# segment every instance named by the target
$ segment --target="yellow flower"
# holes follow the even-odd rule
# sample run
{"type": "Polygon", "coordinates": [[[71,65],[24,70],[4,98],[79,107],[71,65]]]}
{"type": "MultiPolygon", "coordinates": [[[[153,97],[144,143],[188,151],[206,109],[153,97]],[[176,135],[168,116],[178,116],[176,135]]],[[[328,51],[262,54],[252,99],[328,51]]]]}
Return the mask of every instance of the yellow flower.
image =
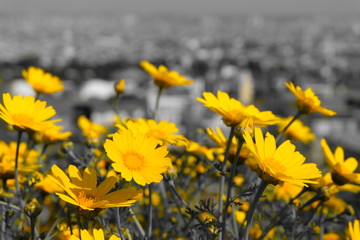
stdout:
{"type": "Polygon", "coordinates": [[[64,90],[64,87],[61,80],[57,77],[52,75],[51,74],[46,72],[42,69],[31,66],[27,69],[29,70],[24,70],[23,69],[22,74],[25,79],[32,87],[36,92],[38,94],[50,94],[62,91],[64,90]]]}
{"type": "Polygon", "coordinates": [[[360,223],[358,219],[355,219],[353,223],[351,222],[348,223],[348,228],[349,232],[346,239],[349,240],[356,240],[360,239],[360,223]]]}
{"type": "Polygon", "coordinates": [[[83,136],[91,140],[96,140],[100,139],[101,136],[107,132],[107,128],[103,126],[100,124],[93,122],[86,117],[86,116],[83,115],[79,117],[77,122],[79,127],[82,131],[83,136]]]}
{"type": "Polygon", "coordinates": [[[126,80],[122,79],[116,82],[114,87],[115,91],[118,94],[116,95],[120,95],[124,93],[125,91],[125,81],[126,80]]]}
{"type": "Polygon", "coordinates": [[[270,111],[265,111],[261,112],[253,105],[245,106],[239,101],[233,98],[230,98],[228,94],[219,90],[217,93],[217,97],[213,94],[209,92],[204,92],[203,95],[204,99],[200,98],[197,98],[198,101],[204,104],[204,106],[208,108],[214,112],[222,116],[222,119],[225,125],[232,127],[239,125],[240,128],[245,129],[252,129],[254,125],[257,126],[265,126],[274,124],[278,121],[278,117],[277,117],[270,111]]]}
{"type": "MultiPolygon", "coordinates": [[[[301,120],[297,119],[290,125],[284,134],[288,136],[290,138],[289,139],[302,141],[303,143],[307,144],[309,143],[315,139],[315,135],[311,132],[311,128],[307,126],[305,126],[301,120]]],[[[287,117],[289,118],[282,118],[280,122],[278,124],[279,127],[278,132],[280,132],[289,124],[292,119],[292,117],[287,117]]]]}
{"type": "Polygon", "coordinates": [[[302,190],[303,188],[297,185],[292,184],[285,182],[284,183],[281,187],[281,185],[274,186],[273,188],[273,192],[270,194],[273,199],[276,200],[282,200],[288,203],[290,200],[291,199],[298,195],[302,190]]]}
{"type": "Polygon", "coordinates": [[[53,126],[42,131],[36,132],[33,135],[33,139],[38,143],[49,144],[47,145],[53,144],[59,141],[64,141],[68,140],[72,133],[70,132],[59,132],[61,131],[63,127],[62,126],[58,126],[54,125],[53,126]]]}
{"type": "Polygon", "coordinates": [[[12,125],[16,130],[23,131],[31,130],[38,131],[44,130],[52,126],[54,122],[61,121],[60,119],[56,120],[48,120],[56,114],[55,110],[50,106],[46,107],[46,101],[35,100],[35,98],[31,96],[27,96],[23,97],[19,95],[12,98],[9,93],[3,93],[3,104],[0,104],[0,118],[1,118],[10,125],[12,125]]]}
{"type": "Polygon", "coordinates": [[[62,200],[79,207],[79,210],[83,209],[84,211],[80,211],[81,213],[92,214],[91,212],[96,215],[101,209],[112,207],[123,207],[132,206],[140,192],[132,189],[122,189],[108,193],[115,185],[118,179],[114,176],[108,176],[101,184],[97,186],[97,174],[95,168],[86,168],[82,173],[75,165],[69,165],[68,172],[69,178],[57,165],[53,165],[51,169],[53,174],[48,176],[53,181],[67,193],[67,195],[62,193],[56,193],[62,200]]]}
{"type": "Polygon", "coordinates": [[[153,137],[158,140],[158,144],[162,145],[169,144],[187,144],[187,140],[184,136],[173,134],[179,131],[175,123],[172,123],[165,120],[158,122],[152,119],[148,119],[140,118],[136,120],[129,120],[121,124],[117,124],[116,127],[118,127],[120,132],[125,129],[128,129],[135,133],[140,133],[144,134],[149,137],[153,137]]]}
{"type": "MultiPolygon", "coordinates": [[[[6,179],[10,179],[14,178],[15,170],[15,158],[16,154],[17,142],[10,142],[8,145],[5,141],[0,141],[0,178],[6,179]]],[[[32,172],[41,167],[42,166],[36,164],[39,156],[39,152],[35,150],[31,149],[27,150],[27,143],[21,141],[19,149],[19,157],[18,166],[19,172],[24,174],[26,173],[28,174],[32,172]],[[23,159],[26,157],[26,160],[23,159]]]]}
{"type": "Polygon", "coordinates": [[[115,133],[113,136],[113,140],[107,139],[104,145],[105,150],[109,158],[113,161],[112,166],[114,170],[120,173],[122,177],[129,181],[133,179],[138,184],[143,186],[155,182],[160,182],[163,178],[161,174],[167,170],[171,165],[170,159],[166,157],[168,153],[166,146],[157,147],[158,142],[155,138],[146,136],[146,135],[139,133],[135,134],[129,130],[124,130],[119,133],[115,133]]]}
{"type": "Polygon", "coordinates": [[[307,88],[304,92],[300,86],[296,86],[291,82],[286,82],[285,84],[290,91],[296,96],[297,100],[297,107],[300,112],[304,114],[308,114],[315,113],[317,112],[328,116],[332,116],[336,114],[336,112],[320,106],[321,102],[317,96],[316,96],[311,88],[307,88]]]}
{"type": "Polygon", "coordinates": [[[335,184],[339,185],[343,185],[350,182],[360,183],[360,173],[353,173],[357,169],[358,163],[356,159],[352,157],[350,157],[344,160],[344,151],[342,147],[338,146],[333,154],[330,149],[325,139],[321,139],[321,144],[323,152],[326,157],[327,161],[331,168],[331,175],[333,180],[335,184]]]}
{"type": "Polygon", "coordinates": [[[164,89],[177,85],[188,85],[193,83],[193,80],[189,80],[185,78],[187,77],[181,75],[175,71],[169,71],[165,66],[161,65],[157,68],[152,64],[147,61],[140,61],[140,66],[154,79],[154,83],[160,88],[164,88],[164,89]]]}
{"type": "Polygon", "coordinates": [[[215,160],[214,159],[214,152],[218,149],[210,148],[209,148],[196,142],[189,140],[187,147],[186,145],[186,150],[189,154],[190,153],[197,155],[204,156],[211,161],[215,160]]]}
{"type": "MultiPolygon", "coordinates": [[[[105,238],[104,233],[102,229],[94,229],[92,230],[92,234],[89,233],[88,230],[84,229],[81,229],[80,234],[81,235],[79,239],[79,237],[75,235],[71,235],[69,239],[70,240],[105,240],[105,238]]],[[[119,240],[121,239],[114,234],[108,239],[111,240],[119,240]]]]}
{"type": "Polygon", "coordinates": [[[307,183],[316,183],[313,179],[321,177],[321,172],[314,163],[308,163],[304,164],[305,158],[302,154],[295,150],[295,145],[291,144],[289,140],[285,141],[277,148],[274,136],[269,133],[266,134],[266,138],[264,140],[263,134],[260,128],[255,128],[255,143],[248,131],[244,131],[244,138],[250,151],[254,154],[256,163],[258,164],[258,175],[265,181],[274,185],[286,182],[301,186],[307,186],[307,183]]]}

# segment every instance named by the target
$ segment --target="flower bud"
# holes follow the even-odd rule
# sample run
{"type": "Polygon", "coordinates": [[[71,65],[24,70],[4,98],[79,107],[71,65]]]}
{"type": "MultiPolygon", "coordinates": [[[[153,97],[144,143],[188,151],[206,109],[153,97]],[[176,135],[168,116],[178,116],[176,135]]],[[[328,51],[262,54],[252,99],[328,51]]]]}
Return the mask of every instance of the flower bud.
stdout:
{"type": "Polygon", "coordinates": [[[114,86],[115,91],[117,95],[118,96],[124,93],[125,91],[125,81],[126,80],[122,79],[118,81],[117,81],[114,86]]]}
{"type": "Polygon", "coordinates": [[[30,202],[25,205],[24,210],[25,214],[30,217],[36,217],[41,214],[42,209],[41,205],[39,203],[36,198],[33,198],[30,202]]]}

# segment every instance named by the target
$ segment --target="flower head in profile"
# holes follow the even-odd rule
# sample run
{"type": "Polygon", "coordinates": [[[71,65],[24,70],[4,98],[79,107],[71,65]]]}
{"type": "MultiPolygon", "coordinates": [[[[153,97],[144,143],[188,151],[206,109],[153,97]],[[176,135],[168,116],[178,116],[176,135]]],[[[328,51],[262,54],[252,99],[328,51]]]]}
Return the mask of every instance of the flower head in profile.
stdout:
{"type": "MultiPolygon", "coordinates": [[[[302,121],[298,119],[296,119],[288,128],[285,132],[284,134],[290,139],[294,140],[298,140],[306,144],[307,144],[314,140],[316,135],[312,132],[310,127],[304,125],[302,121]]],[[[289,117],[285,118],[281,118],[281,120],[277,125],[279,126],[278,131],[280,132],[289,124],[292,119],[292,117],[289,117]]]]}
{"type": "Polygon", "coordinates": [[[354,222],[349,222],[348,225],[348,229],[347,240],[355,240],[360,239],[360,221],[357,219],[355,219],[354,222]]]}
{"type": "Polygon", "coordinates": [[[143,186],[155,182],[160,182],[164,176],[160,175],[165,172],[171,165],[170,159],[166,157],[168,151],[166,146],[162,146],[158,147],[158,140],[153,137],[149,137],[144,134],[138,133],[134,133],[129,130],[124,130],[114,134],[112,140],[107,139],[104,145],[104,147],[108,157],[113,161],[112,166],[116,172],[121,173],[121,176],[128,181],[133,180],[138,184],[143,186]]]}
{"type": "MultiPolygon", "coordinates": [[[[0,141],[0,178],[5,179],[13,179],[15,176],[15,160],[16,154],[17,142],[10,142],[8,145],[5,141],[0,141]]],[[[39,152],[33,149],[27,149],[27,143],[21,141],[19,148],[19,154],[18,169],[21,174],[28,174],[33,172],[41,167],[42,165],[36,164],[39,156],[39,152]],[[23,158],[26,157],[26,159],[23,158]]]]}
{"type": "MultiPolygon", "coordinates": [[[[105,240],[104,231],[101,229],[94,229],[93,228],[92,233],[85,229],[81,229],[80,232],[80,237],[75,235],[71,235],[69,239],[70,240],[105,240]]],[[[121,239],[114,234],[112,234],[109,239],[110,240],[119,240],[121,239]]]]}
{"type": "Polygon", "coordinates": [[[140,192],[133,189],[123,189],[111,192],[110,192],[115,186],[117,179],[115,176],[109,176],[99,185],[97,185],[97,171],[93,168],[86,168],[83,172],[73,165],[69,165],[68,170],[68,176],[57,165],[53,165],[51,168],[52,174],[48,176],[60,187],[64,190],[66,194],[62,193],[55,193],[64,201],[77,206],[81,213],[85,215],[96,216],[101,209],[112,207],[123,207],[132,206],[140,192]]]}
{"type": "Polygon", "coordinates": [[[43,69],[31,66],[26,70],[22,70],[22,74],[24,78],[32,87],[36,92],[38,94],[50,94],[62,91],[64,90],[64,87],[62,82],[59,77],[54,76],[51,74],[44,71],[43,69]]]}
{"type": "Polygon", "coordinates": [[[352,182],[360,184],[360,173],[353,172],[357,169],[358,163],[357,159],[350,157],[345,160],[343,147],[338,146],[333,154],[325,139],[321,139],[321,144],[323,152],[326,157],[327,161],[331,168],[331,175],[333,180],[335,184],[339,185],[343,185],[347,183],[352,182]]]}
{"type": "Polygon", "coordinates": [[[304,92],[300,86],[296,86],[291,82],[286,82],[285,84],[288,89],[296,96],[297,100],[296,104],[299,111],[304,114],[319,113],[324,115],[331,116],[336,115],[336,112],[320,106],[321,105],[321,101],[319,99],[315,94],[311,88],[307,88],[304,92]]]}
{"type": "Polygon", "coordinates": [[[0,104],[0,117],[7,123],[12,126],[19,131],[41,131],[53,126],[54,122],[61,121],[60,119],[56,120],[48,120],[56,114],[55,110],[50,106],[46,106],[46,101],[35,100],[35,98],[31,96],[27,96],[23,97],[19,95],[12,98],[9,93],[3,93],[3,104],[0,104]]]}
{"type": "Polygon", "coordinates": [[[182,143],[186,144],[188,140],[184,136],[176,134],[175,133],[179,131],[175,123],[172,123],[165,120],[158,122],[152,119],[148,119],[140,118],[136,120],[129,120],[121,124],[115,125],[119,128],[119,132],[125,129],[128,129],[135,133],[138,132],[144,134],[149,137],[153,137],[158,140],[159,145],[173,144],[177,145],[182,143]]]}
{"type": "Polygon", "coordinates": [[[106,133],[108,131],[106,127],[100,124],[93,122],[85,116],[83,115],[79,117],[77,121],[79,127],[82,131],[83,136],[84,136],[88,139],[97,141],[96,140],[100,139],[102,135],[106,133]]]}
{"type": "Polygon", "coordinates": [[[122,79],[120,80],[119,80],[115,83],[114,88],[115,91],[117,95],[118,96],[124,93],[125,91],[125,81],[126,80],[122,79]]]}
{"type": "Polygon", "coordinates": [[[267,132],[265,139],[260,128],[255,128],[255,143],[248,131],[244,131],[244,138],[247,144],[248,149],[254,154],[254,158],[258,166],[258,170],[257,170],[259,177],[265,181],[274,185],[281,184],[286,182],[301,186],[307,186],[307,183],[316,183],[315,179],[321,177],[322,175],[320,171],[314,163],[304,163],[305,158],[302,154],[295,150],[295,146],[288,140],[284,142],[278,147],[276,147],[276,142],[274,136],[267,132]]]}
{"type": "Polygon", "coordinates": [[[73,134],[70,132],[61,132],[61,131],[63,127],[62,126],[58,126],[54,125],[53,126],[42,131],[35,132],[32,137],[36,141],[34,142],[46,144],[48,145],[56,143],[60,141],[65,141],[69,139],[69,137],[73,134]]]}
{"type": "Polygon", "coordinates": [[[222,119],[225,125],[232,127],[236,127],[238,124],[241,129],[251,129],[255,126],[266,126],[271,125],[277,123],[279,119],[270,111],[260,111],[253,105],[245,106],[239,101],[233,98],[230,98],[228,94],[222,91],[218,91],[216,96],[209,92],[204,92],[203,95],[204,98],[197,98],[198,101],[204,104],[204,106],[208,108],[214,112],[222,116],[222,119]]]}
{"type": "Polygon", "coordinates": [[[154,65],[147,61],[140,61],[140,66],[154,79],[154,83],[160,88],[166,89],[167,88],[178,85],[188,85],[193,83],[193,80],[189,80],[184,76],[180,75],[178,72],[174,71],[169,71],[164,65],[160,65],[157,69],[154,65]]]}

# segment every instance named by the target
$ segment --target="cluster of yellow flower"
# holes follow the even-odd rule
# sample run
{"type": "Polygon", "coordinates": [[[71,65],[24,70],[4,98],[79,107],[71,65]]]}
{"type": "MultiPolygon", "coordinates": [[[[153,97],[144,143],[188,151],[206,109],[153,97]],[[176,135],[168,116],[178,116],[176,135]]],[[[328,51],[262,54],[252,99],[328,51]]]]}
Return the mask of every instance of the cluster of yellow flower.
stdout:
{"type": "MultiPolygon", "coordinates": [[[[54,236],[59,239],[130,239],[136,238],[149,239],[153,237],[175,239],[193,238],[244,239],[280,239],[286,236],[299,239],[312,227],[314,234],[342,237],[340,231],[324,230],[325,215],[337,220],[346,210],[352,214],[348,218],[348,239],[360,239],[359,221],[354,218],[354,208],[336,195],[341,191],[356,193],[360,192],[360,173],[355,173],[359,162],[353,157],[345,159],[343,147],[338,147],[332,152],[325,139],[321,139],[322,150],[330,168],[330,172],[323,174],[316,163],[305,163],[305,156],[299,152],[291,141],[296,140],[307,143],[315,140],[315,134],[298,119],[303,115],[315,113],[332,116],[337,113],[321,106],[321,102],[311,89],[304,90],[288,81],[285,86],[296,96],[298,113],[289,117],[280,117],[269,111],[261,111],[254,105],[245,105],[220,90],[217,95],[205,91],[197,100],[210,110],[220,115],[229,132],[227,139],[220,127],[203,131],[213,143],[207,144],[189,139],[179,133],[176,124],[156,118],[162,90],[178,85],[188,85],[194,82],[174,71],[170,71],[163,65],[156,67],[145,60],[139,64],[152,78],[159,89],[153,119],[123,119],[118,115],[113,126],[114,131],[83,116],[79,117],[77,122],[85,139],[87,154],[83,157],[77,157],[73,150],[75,146],[69,141],[72,132],[62,132],[61,119],[53,119],[56,114],[54,108],[40,99],[42,94],[50,94],[65,90],[61,80],[39,68],[31,67],[23,71],[23,77],[35,90],[36,96],[13,96],[9,93],[3,93],[3,102],[0,106],[0,116],[8,125],[10,130],[17,132],[17,142],[0,141],[0,176],[1,180],[0,203],[1,239],[28,233],[32,240],[41,235],[47,240],[54,236]],[[59,162],[52,156],[46,156],[47,146],[61,143],[62,152],[69,157],[69,162],[59,162]],[[268,218],[256,218],[256,224],[252,225],[254,213],[258,204],[262,204],[263,215],[268,218]],[[11,226],[9,209],[19,213],[17,227],[11,226]],[[303,221],[299,223],[288,214],[290,210],[297,211],[303,221]],[[278,130],[276,138],[268,129],[272,125],[278,125],[278,130]],[[217,211],[212,201],[204,201],[204,197],[217,201],[217,211]],[[27,142],[22,142],[23,133],[28,136],[27,142]],[[277,213],[269,213],[267,209],[278,209],[277,213]],[[261,197],[266,190],[266,201],[261,201],[261,197]],[[48,212],[39,218],[42,208],[48,212]],[[285,216],[291,219],[284,223],[285,216]],[[199,224],[191,224],[195,219],[199,224]],[[289,139],[281,142],[285,136],[289,139]]],[[[125,90],[125,81],[120,79],[114,87],[118,101],[125,90]]]]}

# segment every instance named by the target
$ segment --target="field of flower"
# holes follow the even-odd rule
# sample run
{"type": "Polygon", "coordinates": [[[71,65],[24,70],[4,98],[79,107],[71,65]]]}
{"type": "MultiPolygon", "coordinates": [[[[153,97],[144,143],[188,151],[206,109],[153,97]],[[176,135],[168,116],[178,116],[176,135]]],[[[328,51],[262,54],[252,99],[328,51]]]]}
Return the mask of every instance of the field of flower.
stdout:
{"type": "Polygon", "coordinates": [[[222,91],[202,93],[193,101],[222,118],[222,127],[200,129],[195,136],[184,136],[174,123],[160,119],[158,113],[163,94],[171,89],[192,85],[194,81],[162,65],[156,66],[147,61],[141,61],[138,67],[151,77],[158,92],[149,118],[135,118],[121,117],[116,110],[126,90],[126,80],[120,80],[114,85],[113,110],[114,120],[111,126],[104,126],[83,115],[76,120],[81,132],[80,141],[76,143],[69,141],[73,132],[63,131],[62,121],[56,117],[56,110],[43,98],[65,90],[60,78],[37,67],[24,68],[21,75],[36,93],[35,97],[3,93],[0,108],[0,116],[12,137],[11,141],[1,141],[0,174],[1,178],[0,205],[0,239],[252,239],[359,239],[360,235],[358,193],[360,189],[360,173],[356,173],[358,165],[357,159],[345,156],[342,146],[331,148],[324,137],[320,141],[323,158],[315,163],[297,150],[316,138],[311,129],[302,122],[302,118],[315,114],[330,118],[338,113],[323,105],[316,93],[310,88],[305,89],[290,82],[285,82],[285,87],[293,95],[294,107],[292,116],[278,116],[270,110],[260,110],[251,103],[246,105],[222,91]],[[83,150],[79,155],[78,147],[83,150]]]}

